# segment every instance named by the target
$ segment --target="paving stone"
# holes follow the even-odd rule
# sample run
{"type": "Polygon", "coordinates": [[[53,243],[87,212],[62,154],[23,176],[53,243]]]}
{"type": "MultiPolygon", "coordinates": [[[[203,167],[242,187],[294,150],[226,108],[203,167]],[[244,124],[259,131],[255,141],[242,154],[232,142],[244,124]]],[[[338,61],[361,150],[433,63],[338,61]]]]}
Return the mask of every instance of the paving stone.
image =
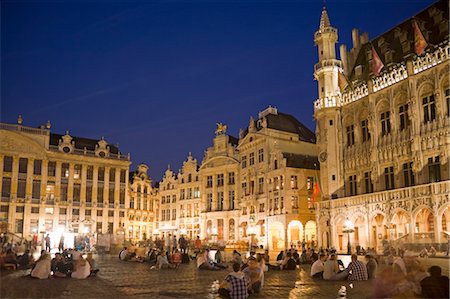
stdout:
{"type": "MultiPolygon", "coordinates": [[[[39,280],[24,276],[26,271],[4,272],[0,273],[0,292],[1,298],[103,298],[125,298],[129,297],[134,299],[147,298],[217,298],[217,294],[211,294],[210,287],[215,280],[221,281],[230,270],[212,271],[198,271],[195,262],[180,265],[179,269],[168,269],[162,270],[150,269],[149,265],[145,263],[119,261],[117,256],[98,256],[97,261],[98,265],[101,270],[97,277],[81,280],[56,278],[45,280],[39,280]]],[[[333,282],[313,279],[309,276],[310,266],[304,264],[300,269],[293,271],[266,271],[264,289],[260,294],[254,295],[250,298],[336,298],[339,288],[343,285],[347,287],[347,298],[370,298],[373,290],[373,281],[358,282],[351,284],[347,281],[339,282],[333,282]]],[[[432,264],[440,264],[448,273],[448,259],[434,260],[429,259],[422,261],[426,267],[432,264]]]]}

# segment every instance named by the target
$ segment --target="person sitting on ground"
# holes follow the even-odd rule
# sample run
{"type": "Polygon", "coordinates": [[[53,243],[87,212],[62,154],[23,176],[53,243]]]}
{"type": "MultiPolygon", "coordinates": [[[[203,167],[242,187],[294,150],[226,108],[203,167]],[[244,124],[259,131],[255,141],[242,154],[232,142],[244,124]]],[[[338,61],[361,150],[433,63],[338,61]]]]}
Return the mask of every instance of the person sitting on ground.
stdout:
{"type": "Polygon", "coordinates": [[[159,270],[162,269],[173,268],[173,267],[168,261],[168,260],[167,256],[166,251],[163,251],[158,255],[157,260],[155,267],[159,270]]]}
{"type": "Polygon", "coordinates": [[[86,261],[89,263],[91,271],[90,276],[96,276],[96,274],[100,271],[97,267],[97,265],[96,261],[93,257],[92,251],[87,254],[86,261]]]}
{"type": "Polygon", "coordinates": [[[149,255],[148,262],[152,265],[156,264],[158,253],[157,255],[157,250],[153,249],[149,252],[149,255]]]}
{"type": "Polygon", "coordinates": [[[330,280],[335,281],[340,280],[344,280],[348,277],[348,272],[346,271],[340,271],[340,268],[335,254],[331,254],[329,258],[325,261],[324,265],[323,278],[325,280],[330,280]]]}
{"type": "Polygon", "coordinates": [[[420,253],[419,252],[419,257],[428,257],[428,250],[424,247],[420,253]]]}
{"type": "Polygon", "coordinates": [[[33,256],[30,255],[30,250],[25,250],[24,254],[19,257],[17,261],[18,261],[19,269],[27,269],[31,268],[34,264],[35,261],[34,260],[33,256]]]}
{"type": "Polygon", "coordinates": [[[366,266],[368,275],[368,279],[374,279],[376,276],[376,274],[378,266],[376,261],[371,255],[367,255],[365,256],[366,262],[366,266]]]}
{"type": "Polygon", "coordinates": [[[319,259],[319,257],[318,253],[313,250],[315,249],[312,249],[311,252],[311,263],[313,263],[319,259]]]}
{"type": "Polygon", "coordinates": [[[442,269],[438,266],[431,266],[428,271],[430,274],[430,276],[425,278],[420,282],[422,291],[421,296],[424,298],[450,298],[449,291],[449,277],[441,275],[442,269]]]}
{"type": "Polygon", "coordinates": [[[239,263],[233,263],[233,272],[229,273],[225,278],[223,282],[220,284],[219,293],[222,297],[236,299],[244,299],[248,298],[248,289],[249,281],[245,274],[239,270],[241,266],[239,263]]]}
{"type": "Polygon", "coordinates": [[[235,263],[240,263],[238,264],[242,265],[242,257],[240,253],[236,250],[233,250],[232,262],[235,263]]]}
{"type": "Polygon", "coordinates": [[[295,249],[294,254],[293,252],[292,257],[295,261],[297,265],[300,265],[300,256],[297,249],[295,249]]]}
{"type": "Polygon", "coordinates": [[[194,243],[195,251],[196,254],[200,253],[200,252],[202,248],[202,243],[199,236],[196,237],[198,238],[196,238],[194,243]]]}
{"type": "Polygon", "coordinates": [[[311,277],[315,278],[319,278],[321,279],[323,278],[324,266],[325,258],[326,258],[325,254],[321,253],[319,259],[314,262],[311,267],[311,277]]]}
{"type": "Polygon", "coordinates": [[[295,270],[297,265],[295,260],[292,257],[291,252],[288,252],[286,256],[286,258],[280,266],[280,269],[283,270],[295,270]]]}
{"type": "Polygon", "coordinates": [[[31,272],[31,277],[41,279],[46,279],[50,277],[51,275],[51,258],[49,254],[45,251],[44,251],[36,262],[31,272]]]}
{"type": "Polygon", "coordinates": [[[182,261],[182,256],[181,252],[177,249],[174,250],[176,251],[172,254],[171,259],[172,264],[177,268],[181,263],[182,261]]]}
{"type": "Polygon", "coordinates": [[[75,262],[81,258],[82,256],[81,252],[76,248],[74,249],[69,250],[69,252],[71,256],[73,261],[75,262]]]}
{"type": "Polygon", "coordinates": [[[220,263],[224,262],[222,260],[222,255],[220,249],[221,248],[218,248],[215,254],[215,261],[216,263],[220,263]]]}
{"type": "Polygon", "coordinates": [[[18,265],[19,265],[16,254],[14,252],[10,247],[6,252],[6,254],[4,258],[6,264],[11,264],[15,265],[15,269],[17,269],[18,265]]]}
{"type": "Polygon", "coordinates": [[[366,266],[362,263],[363,262],[358,261],[358,257],[356,254],[352,254],[351,257],[351,261],[348,266],[347,269],[349,273],[348,280],[355,281],[369,280],[368,279],[368,275],[366,266]]]}
{"type": "Polygon", "coordinates": [[[64,278],[68,276],[68,272],[69,272],[64,262],[63,256],[59,253],[55,253],[55,257],[51,260],[51,271],[53,272],[53,276],[56,277],[60,277],[64,278]]]}
{"type": "Polygon", "coordinates": [[[305,250],[303,250],[300,256],[300,260],[301,264],[306,264],[307,262],[307,251],[305,250]]]}
{"type": "Polygon", "coordinates": [[[207,258],[208,251],[203,251],[199,253],[197,257],[197,268],[200,270],[220,270],[220,268],[215,266],[212,264],[208,262],[208,256],[207,258]]]}
{"type": "Polygon", "coordinates": [[[255,293],[259,293],[262,287],[262,282],[263,272],[259,266],[258,262],[257,262],[255,257],[249,257],[248,262],[248,267],[246,267],[243,271],[243,272],[247,277],[249,281],[249,293],[251,294],[255,293]]]}
{"type": "Polygon", "coordinates": [[[120,251],[119,255],[119,259],[123,261],[128,260],[129,258],[128,249],[129,248],[125,247],[120,251]]]}
{"type": "Polygon", "coordinates": [[[71,278],[80,279],[85,279],[90,276],[91,272],[91,270],[89,262],[85,260],[81,255],[74,263],[74,270],[71,275],[71,278]]]}
{"type": "Polygon", "coordinates": [[[278,254],[276,258],[277,264],[281,264],[284,259],[284,251],[280,251],[280,253],[278,254]]]}
{"type": "Polygon", "coordinates": [[[435,248],[433,247],[435,246],[431,246],[429,251],[429,255],[432,257],[435,257],[437,252],[435,248]]]}

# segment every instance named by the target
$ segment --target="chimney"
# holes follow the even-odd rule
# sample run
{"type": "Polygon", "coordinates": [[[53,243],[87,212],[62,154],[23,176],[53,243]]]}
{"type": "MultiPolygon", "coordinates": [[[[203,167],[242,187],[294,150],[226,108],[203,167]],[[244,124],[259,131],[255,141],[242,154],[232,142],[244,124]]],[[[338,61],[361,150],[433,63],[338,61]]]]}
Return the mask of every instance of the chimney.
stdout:
{"type": "Polygon", "coordinates": [[[362,45],[368,43],[369,39],[368,34],[369,33],[365,32],[360,36],[360,44],[362,45]]]}
{"type": "Polygon", "coordinates": [[[359,30],[355,28],[353,29],[352,30],[352,34],[353,48],[358,50],[359,50],[360,45],[359,30]]]}
{"type": "Polygon", "coordinates": [[[347,49],[345,44],[341,44],[340,47],[340,56],[342,63],[343,68],[344,70],[344,74],[347,75],[348,75],[349,70],[348,66],[347,49]]]}

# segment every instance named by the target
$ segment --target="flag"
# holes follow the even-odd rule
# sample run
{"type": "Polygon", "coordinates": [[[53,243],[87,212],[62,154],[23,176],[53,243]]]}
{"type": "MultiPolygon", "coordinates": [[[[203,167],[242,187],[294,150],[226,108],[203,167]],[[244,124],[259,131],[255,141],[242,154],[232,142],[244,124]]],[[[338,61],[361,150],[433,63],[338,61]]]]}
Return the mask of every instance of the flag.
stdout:
{"type": "Polygon", "coordinates": [[[344,91],[349,84],[347,79],[345,75],[342,72],[338,71],[338,85],[342,94],[343,90],[344,91]]]}
{"type": "Polygon", "coordinates": [[[311,203],[314,204],[319,197],[320,193],[320,189],[319,182],[317,175],[315,175],[314,180],[313,192],[312,194],[311,203]]]}
{"type": "Polygon", "coordinates": [[[373,46],[372,46],[371,52],[372,50],[372,71],[377,77],[380,73],[381,69],[383,69],[384,65],[377,53],[373,46]]]}
{"type": "Polygon", "coordinates": [[[415,49],[415,53],[418,55],[422,54],[428,44],[423,35],[416,21],[417,20],[413,20],[412,24],[414,31],[414,37],[415,49]]]}

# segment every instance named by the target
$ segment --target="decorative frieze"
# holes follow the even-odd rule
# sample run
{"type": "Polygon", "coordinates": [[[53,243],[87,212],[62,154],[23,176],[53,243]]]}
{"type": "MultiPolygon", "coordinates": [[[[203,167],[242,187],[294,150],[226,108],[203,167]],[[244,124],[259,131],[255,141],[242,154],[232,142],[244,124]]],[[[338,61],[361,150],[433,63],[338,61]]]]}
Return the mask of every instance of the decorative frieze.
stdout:
{"type": "Polygon", "coordinates": [[[427,53],[423,55],[416,58],[413,62],[414,75],[415,74],[424,71],[428,69],[449,59],[450,55],[450,46],[447,42],[444,46],[438,48],[438,49],[431,53],[427,53]]]}
{"type": "Polygon", "coordinates": [[[374,92],[376,92],[392,85],[407,78],[408,77],[406,67],[406,65],[402,64],[398,67],[393,69],[389,72],[385,73],[380,76],[372,78],[374,92]]]}

